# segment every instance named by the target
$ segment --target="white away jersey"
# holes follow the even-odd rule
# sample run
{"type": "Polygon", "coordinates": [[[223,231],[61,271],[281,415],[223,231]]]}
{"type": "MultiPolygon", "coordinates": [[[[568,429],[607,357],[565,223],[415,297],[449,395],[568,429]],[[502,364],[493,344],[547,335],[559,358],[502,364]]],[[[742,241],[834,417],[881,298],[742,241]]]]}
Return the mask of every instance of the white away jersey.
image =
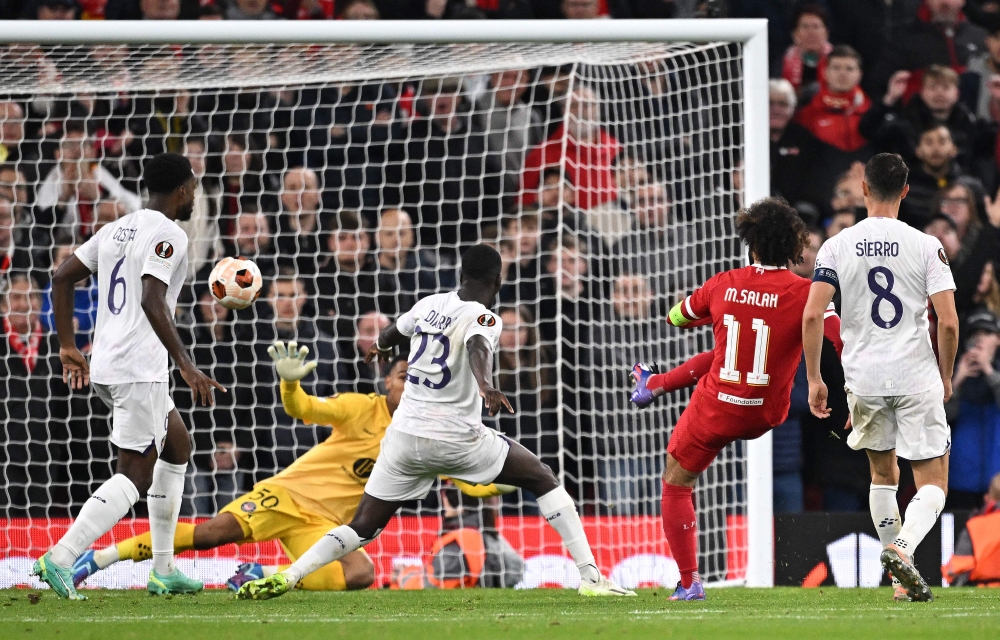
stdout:
{"type": "Polygon", "coordinates": [[[188,238],[178,225],[157,211],[143,208],[104,226],[74,253],[98,278],[98,312],[91,361],[91,381],[101,384],[116,384],[134,382],[168,382],[168,353],[155,334],[141,307],[142,276],[151,275],[168,285],[166,298],[171,312],[175,310],[177,299],[186,274],[186,257],[188,238]]]}
{"type": "Polygon", "coordinates": [[[392,422],[392,427],[412,435],[439,440],[462,441],[477,437],[482,429],[482,400],[470,365],[466,342],[474,335],[484,336],[495,353],[498,346],[502,325],[501,318],[479,303],[462,301],[455,292],[425,297],[397,320],[397,329],[411,339],[409,365],[404,392],[392,422]]]}
{"type": "Polygon", "coordinates": [[[930,339],[928,316],[928,296],[956,288],[947,258],[939,241],[895,219],[877,217],[866,219],[834,236],[823,245],[817,256],[814,280],[827,282],[839,288],[841,293],[841,332],[844,343],[842,358],[847,389],[860,396],[894,396],[918,394],[943,385],[930,339]]]}

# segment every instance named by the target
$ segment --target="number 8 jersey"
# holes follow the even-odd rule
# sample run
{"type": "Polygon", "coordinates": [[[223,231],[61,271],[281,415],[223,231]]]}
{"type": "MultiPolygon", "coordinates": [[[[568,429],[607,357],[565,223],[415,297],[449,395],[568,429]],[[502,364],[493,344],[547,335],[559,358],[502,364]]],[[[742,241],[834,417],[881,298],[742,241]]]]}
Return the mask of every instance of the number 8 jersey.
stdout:
{"type": "Polygon", "coordinates": [[[167,284],[167,304],[173,313],[186,273],[187,236],[179,226],[158,211],[144,209],[124,216],[104,226],[75,252],[76,257],[90,270],[98,274],[98,311],[91,363],[91,381],[100,384],[118,384],[136,382],[168,382],[168,353],[155,334],[141,306],[143,275],[150,275],[167,284]]]}
{"type": "Polygon", "coordinates": [[[938,240],[896,219],[883,217],[870,217],[830,239],[821,248],[817,256],[814,280],[829,283],[841,291],[841,331],[844,343],[843,364],[847,389],[860,396],[897,396],[919,394],[942,385],[938,366],[931,342],[928,318],[928,297],[940,292],[956,288],[946,254],[938,240]]]}
{"type": "Polygon", "coordinates": [[[478,437],[482,430],[482,399],[470,365],[466,342],[475,335],[484,336],[494,353],[498,347],[502,324],[500,317],[478,302],[462,301],[456,292],[428,296],[419,301],[397,320],[397,328],[404,335],[411,337],[407,379],[399,407],[393,417],[392,427],[400,431],[424,438],[451,441],[464,441],[478,437]]]}

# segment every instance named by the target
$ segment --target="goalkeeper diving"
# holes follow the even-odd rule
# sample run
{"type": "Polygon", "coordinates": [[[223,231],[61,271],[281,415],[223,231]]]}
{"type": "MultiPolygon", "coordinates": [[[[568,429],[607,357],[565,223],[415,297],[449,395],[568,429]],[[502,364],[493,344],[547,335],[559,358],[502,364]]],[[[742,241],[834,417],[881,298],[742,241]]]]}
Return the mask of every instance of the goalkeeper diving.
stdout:
{"type": "MultiPolygon", "coordinates": [[[[380,445],[403,392],[407,369],[406,357],[398,356],[389,363],[385,379],[386,395],[347,393],[328,398],[309,396],[299,383],[317,367],[316,361],[306,361],[308,348],[277,341],[268,350],[279,375],[282,404],[289,416],[314,424],[333,427],[333,433],[277,475],[256,484],[250,492],[224,506],[216,517],[197,525],[178,522],[174,540],[174,551],[207,550],[231,543],[242,544],[278,540],[290,561],[294,561],[332,528],[352,520],[380,449],[380,445]]],[[[308,590],[349,590],[369,588],[375,580],[374,564],[361,548],[305,576],[296,586],[308,590]]],[[[149,531],[100,550],[87,550],[73,567],[75,585],[80,585],[92,574],[122,560],[142,561],[152,557],[149,531]]],[[[225,585],[234,591],[247,581],[262,578],[284,569],[287,565],[270,566],[249,562],[241,564],[225,585]]],[[[460,489],[474,497],[498,495],[513,488],[474,485],[452,480],[460,489]]]]}

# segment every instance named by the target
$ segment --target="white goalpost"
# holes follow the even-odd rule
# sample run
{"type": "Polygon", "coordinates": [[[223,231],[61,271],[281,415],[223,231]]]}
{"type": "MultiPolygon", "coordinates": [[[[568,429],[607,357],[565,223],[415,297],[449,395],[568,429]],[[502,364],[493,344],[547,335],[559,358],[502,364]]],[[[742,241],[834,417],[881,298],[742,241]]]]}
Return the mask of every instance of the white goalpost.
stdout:
{"type": "MultiPolygon", "coordinates": [[[[48,282],[55,265],[99,227],[142,205],[141,165],[150,155],[171,150],[191,156],[201,184],[195,220],[185,229],[192,238],[189,274],[177,321],[198,365],[233,391],[213,409],[190,406],[181,387],[174,394],[195,443],[183,517],[208,517],[327,438],[331,430],[286,416],[266,348],[274,339],[299,339],[321,363],[305,388],[316,395],[380,392],[379,374],[360,361],[375,331],[423,296],[454,287],[459,250],[472,242],[494,243],[506,262],[499,309],[505,329],[497,381],[517,410],[490,423],[552,464],[578,504],[602,570],[626,586],[665,584],[677,579],[659,523],[659,486],[667,439],[691,392],[674,392],[643,412],[628,403],[627,369],[639,359],[671,368],[713,345],[709,327],[683,333],[664,324],[668,308],[713,274],[746,263],[732,224],[741,205],[770,195],[766,20],[716,20],[349,22],[115,22],[0,22],[0,171],[0,208],[11,208],[10,247],[2,246],[5,311],[27,281],[23,314],[43,328],[38,362],[25,369],[16,353],[3,357],[11,375],[0,390],[6,420],[0,462],[0,589],[24,582],[32,556],[56,540],[92,490],[112,473],[107,411],[95,397],[63,388],[49,347],[48,282]],[[255,307],[228,315],[211,305],[204,278],[216,260],[226,255],[252,257],[264,270],[265,290],[255,307]]],[[[707,586],[774,585],[771,433],[727,447],[696,487],[700,569],[707,586]]],[[[438,486],[427,500],[405,507],[401,521],[368,548],[382,583],[404,566],[424,561],[441,528],[464,518],[505,538],[526,562],[519,586],[573,586],[575,572],[528,495],[517,492],[501,500],[467,501],[438,486]]],[[[234,567],[232,547],[181,560],[184,570],[218,585],[234,567]]],[[[98,298],[83,286],[77,292],[78,345],[86,348],[98,298]]],[[[129,587],[144,573],[124,562],[91,585],[129,587]]],[[[281,561],[274,544],[240,549],[240,558],[281,561]]],[[[140,520],[120,525],[103,543],[144,530],[140,520]]],[[[363,482],[368,464],[360,459],[347,472],[363,482]]]]}

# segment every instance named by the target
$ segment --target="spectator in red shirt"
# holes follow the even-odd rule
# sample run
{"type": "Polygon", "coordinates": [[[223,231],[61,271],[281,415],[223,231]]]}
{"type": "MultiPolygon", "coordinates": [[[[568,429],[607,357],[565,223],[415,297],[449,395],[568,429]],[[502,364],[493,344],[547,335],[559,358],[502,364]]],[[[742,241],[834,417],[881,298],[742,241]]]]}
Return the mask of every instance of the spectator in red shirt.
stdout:
{"type": "Polygon", "coordinates": [[[782,77],[789,81],[800,96],[811,87],[824,84],[824,75],[828,56],[833,48],[829,40],[826,11],[818,4],[806,4],[799,9],[794,21],[794,28],[792,32],[793,44],[786,51],[782,65],[782,77]]]}
{"type": "Polygon", "coordinates": [[[871,101],[859,86],[862,77],[860,56],[851,46],[839,45],[833,49],[828,57],[826,67],[826,83],[807,105],[802,108],[796,117],[796,121],[822,142],[848,153],[857,151],[866,146],[867,142],[858,129],[861,117],[871,106],[871,101]]]}
{"type": "Polygon", "coordinates": [[[574,186],[577,206],[583,209],[592,209],[604,204],[616,202],[618,195],[614,171],[614,162],[622,147],[614,137],[602,129],[599,118],[599,107],[597,95],[587,86],[577,85],[570,96],[566,121],[543,144],[531,151],[526,160],[522,183],[522,204],[533,204],[538,201],[540,183],[543,171],[550,167],[557,167],[565,161],[565,174],[574,186]]]}

